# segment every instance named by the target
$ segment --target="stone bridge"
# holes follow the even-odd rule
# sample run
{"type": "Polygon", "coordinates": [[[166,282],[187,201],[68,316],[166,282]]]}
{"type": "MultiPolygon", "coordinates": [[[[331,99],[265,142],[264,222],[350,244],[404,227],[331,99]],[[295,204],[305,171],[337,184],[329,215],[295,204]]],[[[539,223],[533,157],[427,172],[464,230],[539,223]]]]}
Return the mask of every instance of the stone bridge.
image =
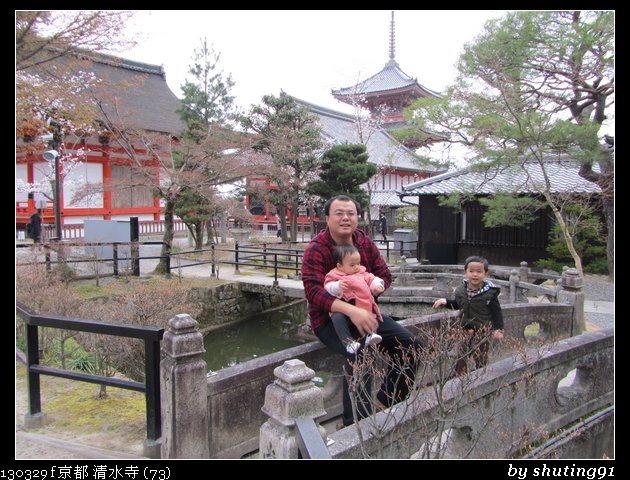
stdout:
{"type": "MultiPolygon", "coordinates": [[[[466,394],[461,396],[462,378],[453,378],[444,384],[441,398],[436,397],[433,388],[420,388],[406,401],[347,428],[326,434],[333,458],[357,458],[364,457],[407,458],[434,455],[475,458],[523,456],[538,444],[537,456],[569,454],[585,458],[613,454],[612,435],[614,382],[613,369],[614,337],[612,329],[584,334],[583,303],[580,280],[568,276],[556,297],[558,302],[545,304],[503,304],[506,338],[529,342],[525,328],[534,322],[539,325],[538,337],[548,343],[516,352],[502,352],[489,366],[468,374],[466,394]],[[565,447],[551,454],[544,441],[566,427],[594,415],[599,419],[589,423],[588,432],[553,443],[565,447]],[[444,406],[458,402],[457,415],[445,416],[444,406]],[[439,430],[447,437],[434,438],[439,430]]],[[[317,411],[317,421],[323,423],[341,414],[341,371],[343,359],[318,342],[312,342],[223,369],[209,377],[201,357],[203,342],[195,320],[182,314],[171,320],[163,344],[164,359],[161,366],[162,384],[162,458],[241,458],[259,450],[262,457],[296,458],[294,419],[308,412],[317,411]],[[287,391],[285,404],[282,399],[266,404],[265,393],[272,384],[282,386],[287,391]],[[297,360],[304,363],[303,371],[277,379],[278,369],[291,359],[291,368],[302,368],[297,360]],[[312,409],[312,401],[322,403],[324,410],[312,409]],[[261,430],[269,432],[269,421],[274,435],[261,437],[261,430]],[[296,395],[305,403],[291,404],[296,395]],[[313,379],[319,386],[313,389],[313,379]],[[287,378],[295,378],[294,385],[287,378]]],[[[438,326],[458,313],[450,312],[406,319],[400,323],[419,333],[438,326]]]]}

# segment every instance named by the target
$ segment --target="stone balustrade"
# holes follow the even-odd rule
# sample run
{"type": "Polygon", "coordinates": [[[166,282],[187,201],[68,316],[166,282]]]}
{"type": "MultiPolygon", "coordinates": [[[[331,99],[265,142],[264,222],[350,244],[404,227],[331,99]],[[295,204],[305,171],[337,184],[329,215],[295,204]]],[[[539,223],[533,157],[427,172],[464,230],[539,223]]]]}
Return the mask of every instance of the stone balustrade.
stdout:
{"type": "MultiPolygon", "coordinates": [[[[259,358],[221,370],[206,378],[204,370],[203,381],[205,388],[205,407],[208,417],[206,441],[208,458],[239,458],[259,448],[259,429],[268,418],[262,410],[267,386],[275,381],[274,370],[290,359],[299,359],[315,372],[315,378],[320,377],[324,380],[323,394],[325,415],[321,421],[340,415],[341,409],[341,388],[343,357],[330,352],[321,342],[316,341],[259,358]]],[[[552,303],[531,305],[525,304],[503,305],[506,337],[525,339],[525,328],[534,321],[539,325],[539,335],[546,339],[568,338],[574,330],[574,308],[571,304],[552,303]]],[[[177,389],[175,382],[166,382],[162,394],[162,402],[172,402],[178,406],[174,410],[182,414],[199,410],[196,398],[189,395],[190,391],[199,392],[192,387],[177,389]],[[187,406],[191,400],[195,402],[193,407],[187,406]]],[[[442,311],[431,315],[406,319],[399,322],[414,331],[434,327],[449,317],[457,316],[457,312],[442,311]]],[[[174,356],[166,346],[164,350],[166,355],[162,366],[172,370],[180,363],[186,364],[191,360],[187,357],[174,356]]],[[[190,432],[174,425],[163,427],[164,436],[177,431],[178,437],[163,442],[186,442],[185,438],[190,432]]],[[[190,380],[202,378],[201,374],[185,370],[190,380]]],[[[163,414],[164,421],[180,422],[179,418],[163,414]]],[[[567,301],[575,296],[575,292],[566,291],[567,301]]],[[[192,342],[198,342],[195,336],[181,336],[192,342]]],[[[163,406],[167,410],[173,407],[163,406]]]]}

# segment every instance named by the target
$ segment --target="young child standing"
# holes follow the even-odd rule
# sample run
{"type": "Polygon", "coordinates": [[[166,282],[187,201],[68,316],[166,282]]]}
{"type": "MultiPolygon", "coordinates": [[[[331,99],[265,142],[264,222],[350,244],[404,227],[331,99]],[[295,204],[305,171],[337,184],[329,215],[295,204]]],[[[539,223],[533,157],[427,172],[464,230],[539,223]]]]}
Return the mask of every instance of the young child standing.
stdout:
{"type": "Polygon", "coordinates": [[[460,356],[456,362],[455,369],[458,374],[466,373],[467,358],[473,358],[476,368],[480,368],[488,364],[489,341],[488,334],[492,329],[492,337],[496,339],[503,339],[503,316],[498,297],[501,289],[491,281],[487,279],[489,268],[488,260],[479,256],[471,256],[466,259],[464,267],[465,280],[454,290],[454,300],[449,301],[444,298],[434,301],[433,308],[438,308],[444,306],[462,310],[461,324],[465,331],[467,340],[461,347],[460,356]]]}
{"type": "MultiPolygon", "coordinates": [[[[365,267],[360,264],[360,253],[354,245],[338,245],[333,251],[333,258],[337,266],[328,272],[325,278],[324,287],[328,293],[375,314],[378,320],[382,320],[381,314],[373,296],[384,292],[384,283],[382,279],[366,271],[365,267]]],[[[350,327],[350,321],[346,318],[335,315],[332,319],[335,331],[346,347],[348,353],[353,354],[357,352],[361,346],[360,342],[351,336],[350,327]]],[[[375,333],[370,333],[365,336],[365,346],[372,344],[377,344],[382,340],[381,336],[375,333]]]]}

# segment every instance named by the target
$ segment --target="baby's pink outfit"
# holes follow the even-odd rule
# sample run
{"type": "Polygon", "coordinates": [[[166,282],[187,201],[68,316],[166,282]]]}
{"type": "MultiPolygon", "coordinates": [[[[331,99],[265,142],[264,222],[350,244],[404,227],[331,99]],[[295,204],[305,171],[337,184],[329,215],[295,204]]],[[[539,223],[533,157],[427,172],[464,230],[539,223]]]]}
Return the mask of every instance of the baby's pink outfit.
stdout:
{"type": "Polygon", "coordinates": [[[355,305],[367,311],[376,313],[379,320],[381,320],[382,316],[371,291],[372,282],[377,279],[382,283],[380,279],[373,274],[367,272],[365,266],[360,266],[360,270],[358,273],[347,275],[337,268],[335,268],[326,274],[324,286],[331,282],[343,280],[349,284],[349,290],[341,295],[336,295],[346,301],[355,300],[355,305]]]}

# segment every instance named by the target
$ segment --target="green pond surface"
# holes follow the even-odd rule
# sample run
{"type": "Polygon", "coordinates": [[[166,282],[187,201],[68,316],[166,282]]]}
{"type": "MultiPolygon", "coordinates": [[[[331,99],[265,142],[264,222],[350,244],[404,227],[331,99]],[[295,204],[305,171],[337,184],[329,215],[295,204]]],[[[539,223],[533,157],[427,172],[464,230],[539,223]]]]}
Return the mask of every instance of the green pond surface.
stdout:
{"type": "Polygon", "coordinates": [[[204,338],[205,353],[204,358],[208,365],[208,369],[212,371],[242,363],[255,358],[302,344],[304,340],[297,339],[296,335],[300,327],[305,324],[307,316],[306,307],[306,301],[273,311],[254,316],[240,323],[208,333],[204,338]]]}

